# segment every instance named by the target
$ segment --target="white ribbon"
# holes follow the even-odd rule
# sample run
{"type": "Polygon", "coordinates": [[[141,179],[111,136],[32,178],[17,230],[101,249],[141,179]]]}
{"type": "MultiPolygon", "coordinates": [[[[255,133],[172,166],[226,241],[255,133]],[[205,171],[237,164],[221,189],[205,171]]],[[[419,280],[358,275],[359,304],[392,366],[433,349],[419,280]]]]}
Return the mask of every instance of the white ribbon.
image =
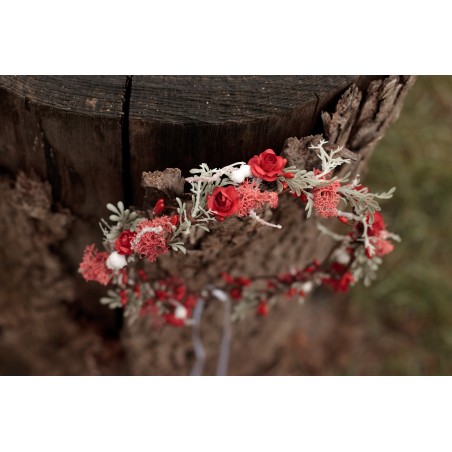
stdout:
{"type": "MultiPolygon", "coordinates": [[[[227,293],[219,289],[208,286],[206,289],[213,297],[224,304],[223,330],[220,345],[219,356],[217,366],[217,376],[226,376],[228,371],[230,346],[232,334],[231,323],[231,301],[227,293]]],[[[190,372],[190,376],[198,376],[202,375],[204,368],[206,356],[200,333],[200,327],[202,315],[205,304],[204,298],[199,298],[194,310],[192,319],[193,323],[192,339],[195,357],[195,362],[190,372]]]]}

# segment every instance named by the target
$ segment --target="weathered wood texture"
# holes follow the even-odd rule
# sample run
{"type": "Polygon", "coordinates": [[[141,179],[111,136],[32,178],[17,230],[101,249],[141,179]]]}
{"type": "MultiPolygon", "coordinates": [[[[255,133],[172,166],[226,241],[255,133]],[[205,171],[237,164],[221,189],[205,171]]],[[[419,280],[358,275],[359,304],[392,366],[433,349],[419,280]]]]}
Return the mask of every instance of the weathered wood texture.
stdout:
{"type": "MultiPolygon", "coordinates": [[[[0,123],[1,213],[0,234],[7,238],[9,246],[0,250],[0,355],[5,357],[1,372],[41,374],[186,374],[192,361],[190,331],[167,329],[152,332],[145,321],[122,327],[111,313],[97,303],[98,290],[74,275],[84,245],[99,238],[95,220],[104,213],[104,203],[121,199],[140,208],[146,200],[140,184],[142,171],[164,170],[167,166],[180,168],[183,174],[203,161],[215,166],[246,159],[268,147],[285,151],[289,159],[306,152],[306,145],[314,138],[284,140],[324,132],[332,144],[342,144],[360,157],[355,169],[361,173],[374,145],[397,115],[413,79],[408,77],[378,78],[367,87],[371,77],[116,77],[0,77],[0,123]]],[[[271,219],[285,224],[283,231],[268,230],[237,219],[219,226],[214,235],[194,237],[189,256],[161,260],[158,268],[171,270],[187,278],[193,287],[199,287],[223,270],[235,270],[252,274],[265,269],[273,271],[289,264],[300,264],[329,253],[330,243],[319,239],[312,222],[303,221],[303,212],[298,205],[286,200],[271,219]]],[[[297,305],[282,305],[265,321],[251,320],[235,325],[231,374],[251,374],[265,372],[277,365],[278,344],[297,326],[304,311],[297,305]]],[[[218,306],[208,306],[203,332],[209,357],[208,371],[212,373],[218,345],[221,311],[218,306]]]]}

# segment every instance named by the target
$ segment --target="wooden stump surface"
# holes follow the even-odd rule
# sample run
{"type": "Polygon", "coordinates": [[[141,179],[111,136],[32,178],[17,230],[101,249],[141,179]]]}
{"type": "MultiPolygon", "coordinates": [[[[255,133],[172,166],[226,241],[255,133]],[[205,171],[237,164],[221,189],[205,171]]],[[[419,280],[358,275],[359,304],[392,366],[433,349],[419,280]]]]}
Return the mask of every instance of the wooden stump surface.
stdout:
{"type": "MultiPolygon", "coordinates": [[[[84,246],[100,239],[97,223],[100,216],[106,216],[105,203],[122,200],[141,209],[144,201],[141,172],[179,167],[184,175],[202,161],[216,167],[247,159],[269,147],[279,152],[285,147],[306,146],[310,139],[286,143],[288,137],[301,137],[322,133],[334,144],[344,145],[361,157],[355,171],[363,169],[372,149],[388,125],[396,118],[412,79],[408,77],[381,78],[348,76],[303,76],[245,77],[117,76],[81,77],[34,76],[22,77],[0,76],[0,170],[2,193],[0,234],[8,238],[10,247],[0,250],[2,273],[0,291],[0,356],[6,356],[1,372],[60,374],[185,374],[192,359],[188,332],[168,330],[153,333],[144,321],[131,327],[122,324],[120,313],[110,313],[96,301],[102,290],[82,281],[76,272],[84,246]]],[[[329,242],[320,243],[312,225],[304,224],[302,210],[284,204],[274,217],[288,223],[283,235],[277,237],[243,222],[220,228],[216,236],[200,238],[188,258],[165,259],[159,264],[191,279],[196,287],[213,276],[221,266],[223,270],[240,269],[253,273],[259,265],[273,269],[283,265],[282,250],[300,264],[328,250],[329,242]],[[270,252],[262,253],[262,244],[272,245],[270,252]],[[225,239],[229,245],[223,253],[225,239]]],[[[256,374],[275,361],[278,344],[297,324],[302,308],[280,307],[265,325],[253,319],[237,327],[231,373],[256,374]]],[[[211,310],[206,319],[213,327],[205,333],[208,349],[214,357],[218,344],[218,315],[211,310]]]]}

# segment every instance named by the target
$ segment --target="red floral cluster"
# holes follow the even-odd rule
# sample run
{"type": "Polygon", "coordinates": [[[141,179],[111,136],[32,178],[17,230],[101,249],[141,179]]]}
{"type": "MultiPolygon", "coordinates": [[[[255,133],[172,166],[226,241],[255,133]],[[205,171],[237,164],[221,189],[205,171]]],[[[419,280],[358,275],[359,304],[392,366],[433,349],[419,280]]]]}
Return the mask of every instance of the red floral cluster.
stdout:
{"type": "MultiPolygon", "coordinates": [[[[381,257],[393,251],[394,247],[392,243],[386,240],[388,232],[382,216],[380,212],[376,212],[374,215],[374,220],[368,231],[368,235],[374,238],[375,254],[381,257]]],[[[372,256],[369,249],[366,249],[366,253],[367,257],[371,258],[372,256]]]]}
{"type": "Polygon", "coordinates": [[[275,192],[266,191],[262,192],[255,182],[245,181],[238,188],[239,209],[237,213],[239,217],[247,216],[250,211],[260,209],[267,203],[273,209],[278,206],[278,194],[275,192]]]}
{"type": "Polygon", "coordinates": [[[329,217],[333,217],[337,216],[337,206],[341,198],[338,192],[340,185],[340,181],[334,181],[324,187],[320,187],[312,189],[314,208],[317,214],[325,218],[329,217]]]}
{"type": "Polygon", "coordinates": [[[237,188],[231,185],[226,187],[216,187],[210,195],[207,195],[207,205],[208,209],[215,213],[216,219],[223,222],[225,218],[234,215],[242,217],[249,215],[249,211],[262,208],[267,203],[272,208],[278,207],[278,193],[267,191],[262,192],[255,182],[245,181],[237,188]]]}
{"type": "Polygon", "coordinates": [[[106,261],[108,257],[108,253],[99,251],[96,249],[94,244],[93,244],[86,247],[83,254],[82,262],[80,263],[79,270],[83,277],[87,281],[95,281],[103,285],[107,285],[110,281],[112,277],[112,271],[106,267],[106,261]]]}
{"type": "Polygon", "coordinates": [[[196,304],[197,298],[195,294],[189,292],[187,287],[182,279],[174,277],[170,277],[156,281],[155,285],[154,296],[148,298],[142,305],[140,313],[141,316],[154,316],[163,311],[161,316],[166,324],[179,327],[184,326],[187,319],[191,317],[194,308],[196,304]]]}
{"type": "Polygon", "coordinates": [[[249,286],[251,283],[251,279],[243,277],[238,277],[234,278],[229,274],[223,271],[220,276],[221,276],[223,280],[227,283],[227,290],[232,299],[236,300],[240,300],[242,298],[242,294],[243,288],[249,286]]]}
{"type": "Polygon", "coordinates": [[[172,230],[172,225],[170,217],[164,215],[150,220],[145,220],[139,223],[137,227],[137,233],[135,238],[131,245],[133,250],[138,254],[151,262],[155,262],[159,256],[168,253],[167,237],[172,230]],[[155,229],[160,228],[160,233],[149,229],[155,229]]]}
{"type": "MultiPolygon", "coordinates": [[[[382,214],[379,212],[375,212],[373,222],[368,228],[367,233],[375,248],[374,252],[373,254],[369,248],[366,248],[366,255],[370,260],[374,255],[382,257],[393,251],[394,247],[392,243],[388,240],[388,233],[382,214]]],[[[358,237],[362,236],[364,230],[364,226],[362,223],[358,223],[355,228],[355,232],[350,234],[358,237]]],[[[366,220],[368,224],[370,220],[370,215],[368,213],[366,220]]]]}
{"type": "MultiPolygon", "coordinates": [[[[306,293],[302,290],[291,286],[297,282],[306,282],[311,280],[313,275],[319,268],[319,262],[315,259],[312,263],[306,266],[303,270],[299,270],[288,273],[283,273],[275,277],[268,278],[264,290],[262,288],[256,310],[256,315],[264,317],[268,315],[268,300],[273,297],[282,294],[289,300],[296,296],[305,297],[306,293]]],[[[234,277],[224,271],[221,275],[222,279],[227,283],[226,290],[234,301],[240,301],[243,297],[244,288],[252,285],[254,281],[248,278],[242,276],[238,277],[234,277]]]]}
{"type": "Polygon", "coordinates": [[[353,274],[347,270],[348,267],[344,265],[334,261],[330,268],[330,277],[326,277],[322,278],[322,282],[331,286],[334,292],[347,292],[350,286],[354,281],[353,274]]]}

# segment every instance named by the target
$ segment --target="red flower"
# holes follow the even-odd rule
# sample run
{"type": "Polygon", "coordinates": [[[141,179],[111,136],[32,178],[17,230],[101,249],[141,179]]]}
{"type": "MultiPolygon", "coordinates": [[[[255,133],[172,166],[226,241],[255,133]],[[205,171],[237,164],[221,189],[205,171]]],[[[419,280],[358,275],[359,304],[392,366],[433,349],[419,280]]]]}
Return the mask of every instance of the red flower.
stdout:
{"type": "MultiPolygon", "coordinates": [[[[374,220],[372,224],[368,229],[368,235],[371,236],[376,236],[380,235],[380,233],[386,229],[386,226],[384,222],[382,214],[379,212],[375,212],[374,215],[374,220]]],[[[370,217],[369,213],[368,216],[367,220],[369,221],[369,215],[370,217]]]]}
{"type": "Polygon", "coordinates": [[[350,284],[354,282],[354,278],[352,274],[349,272],[347,272],[343,274],[343,275],[340,279],[330,278],[322,278],[322,282],[328,284],[333,288],[334,292],[347,292],[349,288],[350,284]]]}
{"type": "Polygon", "coordinates": [[[251,171],[254,176],[262,179],[269,182],[275,181],[282,172],[288,161],[284,158],[276,155],[274,151],[270,149],[267,149],[258,156],[255,156],[249,160],[248,164],[251,168],[251,171]]]}
{"type": "Polygon", "coordinates": [[[146,258],[149,262],[155,262],[159,255],[165,254],[168,252],[167,239],[168,234],[173,230],[168,216],[160,216],[162,217],[157,217],[152,220],[145,220],[139,223],[137,227],[137,237],[132,241],[133,250],[142,257],[146,258]],[[148,229],[153,228],[161,228],[161,232],[155,232],[148,229]]]}
{"type": "Polygon", "coordinates": [[[240,217],[249,215],[249,211],[259,209],[263,207],[266,202],[271,208],[276,208],[278,205],[278,194],[275,192],[267,191],[261,192],[256,183],[254,182],[249,182],[245,181],[238,187],[237,191],[239,199],[239,209],[237,215],[240,217]]]}
{"type": "Polygon", "coordinates": [[[231,185],[226,187],[216,187],[213,191],[213,193],[207,196],[207,205],[208,209],[214,212],[218,221],[223,221],[225,217],[231,216],[237,213],[240,207],[240,203],[237,190],[234,186],[231,185]]]}
{"type": "Polygon", "coordinates": [[[321,216],[326,218],[337,215],[337,206],[340,200],[340,195],[337,190],[341,187],[339,181],[335,181],[324,187],[316,188],[312,190],[314,206],[316,213],[321,216]]]}
{"type": "Polygon", "coordinates": [[[116,240],[114,246],[115,250],[120,254],[125,255],[129,255],[133,254],[133,249],[132,251],[131,243],[137,234],[128,230],[124,230],[119,236],[116,240]]]}
{"type": "Polygon", "coordinates": [[[349,288],[350,284],[354,282],[354,277],[352,273],[348,272],[347,272],[340,278],[337,288],[336,292],[337,291],[347,292],[349,288]]]}
{"type": "Polygon", "coordinates": [[[392,252],[394,248],[393,244],[390,242],[384,239],[378,239],[376,243],[376,249],[375,251],[377,256],[381,256],[381,257],[392,252]]]}
{"type": "Polygon", "coordinates": [[[86,247],[83,254],[82,262],[80,263],[79,270],[85,280],[88,281],[92,280],[106,286],[110,281],[112,276],[112,271],[106,267],[106,261],[109,253],[96,251],[94,243],[86,247]]]}

